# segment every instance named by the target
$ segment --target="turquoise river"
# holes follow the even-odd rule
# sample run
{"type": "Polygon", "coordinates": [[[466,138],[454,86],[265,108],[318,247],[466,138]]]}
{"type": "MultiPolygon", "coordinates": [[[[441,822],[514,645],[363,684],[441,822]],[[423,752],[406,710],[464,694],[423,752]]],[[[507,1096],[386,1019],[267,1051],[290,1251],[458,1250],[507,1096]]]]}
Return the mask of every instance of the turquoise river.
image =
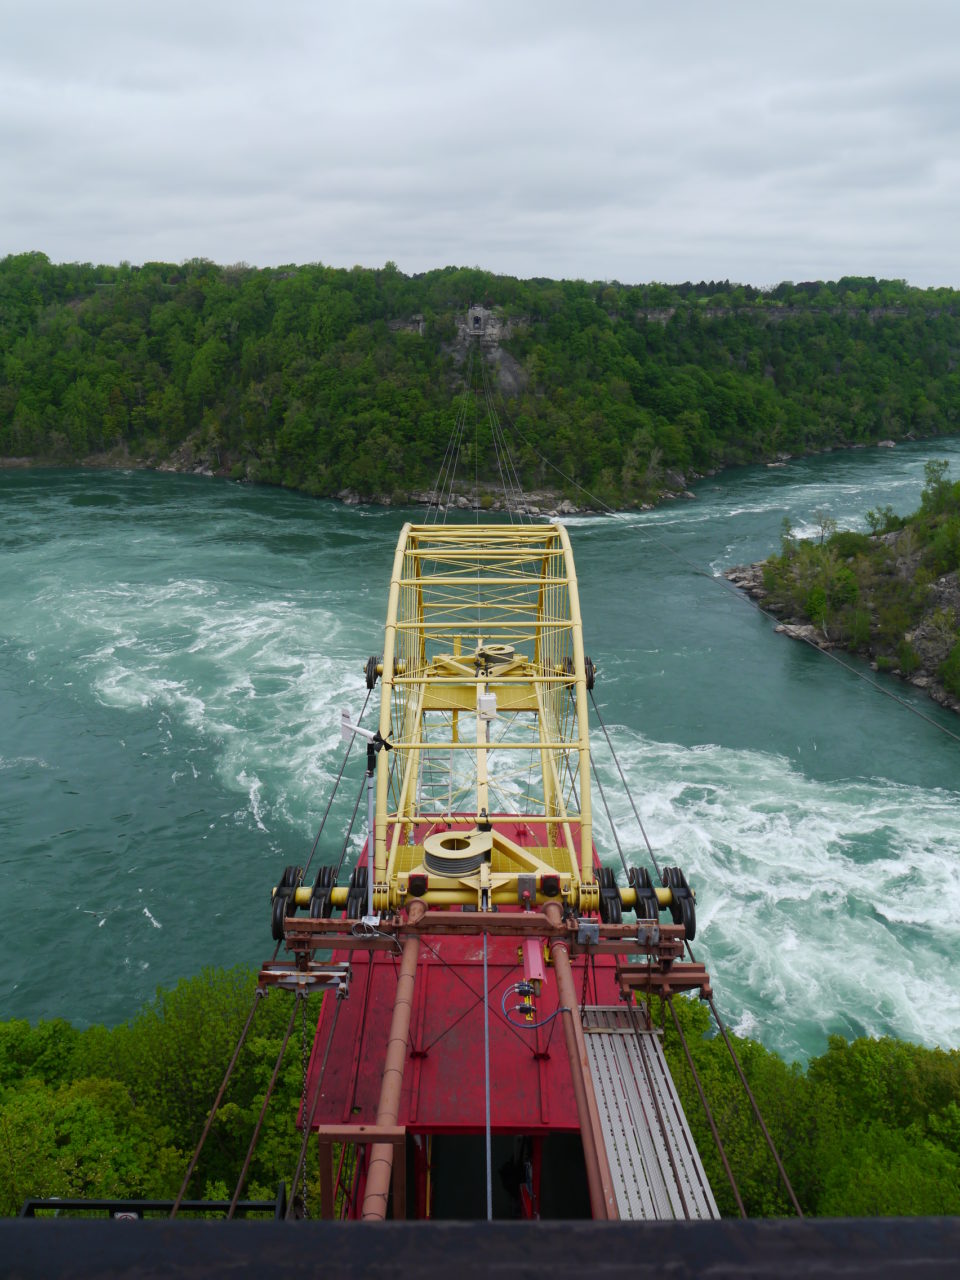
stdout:
{"type": "MultiPolygon", "coordinates": [[[[39,470],[0,472],[0,1016],[117,1022],[133,1014],[157,987],[211,964],[256,963],[270,955],[269,894],[284,864],[305,860],[341,756],[339,711],[363,705],[363,661],[381,648],[388,572],[399,527],[417,511],[352,507],[212,479],[140,473],[39,470]]],[[[775,634],[771,623],[712,576],[777,549],[783,515],[811,534],[814,510],[826,508],[842,527],[861,527],[869,506],[916,507],[927,458],[946,458],[960,475],[960,440],[840,453],[702,480],[695,497],[647,513],[570,519],[588,650],[599,670],[597,696],[660,861],[681,865],[698,891],[698,955],[711,970],[720,1008],[737,1028],[793,1059],[823,1051],[827,1034],[893,1034],[948,1048],[960,1042],[960,744],[813,650],[775,634]]],[[[363,768],[358,751],[323,836],[323,862],[337,858],[363,768]]],[[[623,844],[639,860],[640,837],[600,739],[595,750],[623,844]]],[[[955,733],[960,722],[908,687],[886,678],[884,685],[955,733]]],[[[596,833],[605,861],[617,862],[607,827],[596,833]]]]}

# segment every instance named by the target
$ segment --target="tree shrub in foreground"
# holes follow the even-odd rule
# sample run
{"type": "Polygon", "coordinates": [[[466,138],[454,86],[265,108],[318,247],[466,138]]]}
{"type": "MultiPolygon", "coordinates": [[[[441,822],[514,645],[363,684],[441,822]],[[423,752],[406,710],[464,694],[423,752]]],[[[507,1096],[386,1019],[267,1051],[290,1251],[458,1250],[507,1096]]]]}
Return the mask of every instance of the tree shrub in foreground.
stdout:
{"type": "MultiPolygon", "coordinates": [[[[14,1215],[28,1196],[174,1197],[254,997],[254,973],[239,969],[205,971],[158,995],[127,1024],[78,1030],[64,1021],[0,1023],[0,1214],[14,1215]]],[[[929,1049],[896,1039],[830,1039],[827,1050],[805,1067],[787,1063],[755,1041],[732,1037],[741,1062],[806,1214],[840,1216],[960,1213],[960,1052],[929,1049]]],[[[702,1004],[679,998],[673,1001],[749,1214],[789,1215],[792,1211],[726,1049],[702,1004]]],[[[231,1195],[292,1008],[284,993],[274,992],[262,1002],[191,1186],[191,1195],[221,1198],[231,1195]]],[[[244,1194],[269,1200],[294,1169],[301,1139],[295,1125],[301,1090],[300,1030],[291,1039],[244,1194]]],[[[721,1212],[732,1216],[737,1210],[670,1015],[655,1001],[650,1014],[662,1029],[665,1052],[721,1212]]],[[[308,1034],[316,1024],[320,1002],[313,998],[308,1009],[308,1034]]]]}

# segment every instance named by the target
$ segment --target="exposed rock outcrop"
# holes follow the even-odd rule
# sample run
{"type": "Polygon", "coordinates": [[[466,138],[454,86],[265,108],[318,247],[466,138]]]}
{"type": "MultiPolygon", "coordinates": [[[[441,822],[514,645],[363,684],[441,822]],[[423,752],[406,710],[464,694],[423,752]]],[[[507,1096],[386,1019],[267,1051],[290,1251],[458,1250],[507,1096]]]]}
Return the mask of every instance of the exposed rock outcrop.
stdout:
{"type": "MultiPolygon", "coordinates": [[[[960,701],[946,690],[938,674],[940,667],[957,641],[957,622],[960,618],[960,575],[955,572],[942,576],[930,585],[920,622],[903,636],[918,660],[918,667],[907,673],[892,665],[872,644],[868,655],[872,669],[879,670],[883,661],[886,673],[898,676],[924,691],[941,706],[960,713],[960,701]]],[[[723,574],[725,578],[759,603],[766,612],[784,619],[775,628],[776,632],[824,650],[843,649],[844,645],[805,618],[786,615],[771,598],[764,584],[764,562],[732,567],[723,574]]],[[[908,580],[916,570],[920,554],[904,544],[904,530],[881,536],[894,550],[903,552],[896,560],[897,574],[908,580]]]]}

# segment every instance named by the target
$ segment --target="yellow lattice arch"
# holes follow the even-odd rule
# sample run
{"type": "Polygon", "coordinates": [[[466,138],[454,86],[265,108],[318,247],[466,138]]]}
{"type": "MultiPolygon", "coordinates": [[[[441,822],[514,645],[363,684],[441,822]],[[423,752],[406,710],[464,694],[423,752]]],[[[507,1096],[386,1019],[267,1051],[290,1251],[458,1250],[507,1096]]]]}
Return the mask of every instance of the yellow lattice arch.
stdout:
{"type": "Polygon", "coordinates": [[[596,904],[592,841],[586,671],[577,583],[569,537],[563,525],[406,525],[400,533],[391,577],[384,644],[379,733],[393,748],[378,755],[373,905],[380,910],[402,905],[412,873],[429,872],[428,904],[517,902],[518,885],[550,871],[560,876],[564,898],[584,909],[596,904]],[[424,863],[424,842],[447,829],[476,833],[467,862],[484,845],[478,868],[454,875],[437,874],[436,868],[447,855],[458,872],[463,870],[453,854],[437,841],[431,867],[424,863]],[[520,819],[529,819],[542,834],[537,845],[521,845],[507,833],[520,819]]]}

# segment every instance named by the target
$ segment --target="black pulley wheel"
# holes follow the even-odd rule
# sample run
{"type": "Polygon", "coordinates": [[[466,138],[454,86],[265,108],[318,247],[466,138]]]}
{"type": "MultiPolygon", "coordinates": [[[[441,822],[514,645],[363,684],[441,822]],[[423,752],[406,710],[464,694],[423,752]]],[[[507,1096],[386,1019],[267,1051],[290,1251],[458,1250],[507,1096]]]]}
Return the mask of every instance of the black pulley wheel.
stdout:
{"type": "Polygon", "coordinates": [[[274,899],[272,904],[271,927],[272,936],[275,941],[282,941],[284,936],[284,925],[287,914],[288,899],[278,894],[274,899]]]}
{"type": "Polygon", "coordinates": [[[368,659],[366,664],[365,671],[366,686],[368,690],[372,690],[375,686],[378,678],[378,668],[380,660],[377,655],[371,655],[368,659]]]}
{"type": "Polygon", "coordinates": [[[644,867],[631,867],[628,872],[628,883],[635,890],[636,896],[634,909],[638,920],[646,920],[657,921],[659,917],[659,905],[654,887],[648,870],[644,867]]]}
{"type": "Polygon", "coordinates": [[[351,919],[358,919],[365,914],[368,900],[367,890],[368,880],[368,870],[367,865],[355,867],[350,877],[348,890],[347,909],[347,916],[351,919]]]}
{"type": "Polygon", "coordinates": [[[688,942],[694,940],[696,933],[695,901],[684,874],[679,867],[666,867],[663,871],[663,884],[672,890],[672,900],[669,908],[674,924],[683,925],[688,942]]]}
{"type": "MultiPolygon", "coordinates": [[[[679,868],[667,866],[662,869],[662,881],[664,886],[673,890],[679,887],[679,868]]],[[[678,893],[672,893],[671,901],[669,905],[669,910],[674,924],[682,924],[682,912],[678,893]]]]}
{"type": "Polygon", "coordinates": [[[687,941],[693,941],[696,936],[696,924],[695,905],[692,897],[683,900],[682,904],[682,922],[684,926],[687,941]]]}
{"type": "Polygon", "coordinates": [[[598,881],[600,888],[600,913],[602,922],[610,924],[622,924],[622,902],[614,873],[609,867],[600,867],[598,874],[598,881]]]}
{"type": "Polygon", "coordinates": [[[311,918],[317,919],[321,918],[326,919],[331,917],[333,909],[332,891],[336,884],[336,878],[334,868],[328,865],[320,866],[314,885],[311,897],[309,912],[311,918]]]}

